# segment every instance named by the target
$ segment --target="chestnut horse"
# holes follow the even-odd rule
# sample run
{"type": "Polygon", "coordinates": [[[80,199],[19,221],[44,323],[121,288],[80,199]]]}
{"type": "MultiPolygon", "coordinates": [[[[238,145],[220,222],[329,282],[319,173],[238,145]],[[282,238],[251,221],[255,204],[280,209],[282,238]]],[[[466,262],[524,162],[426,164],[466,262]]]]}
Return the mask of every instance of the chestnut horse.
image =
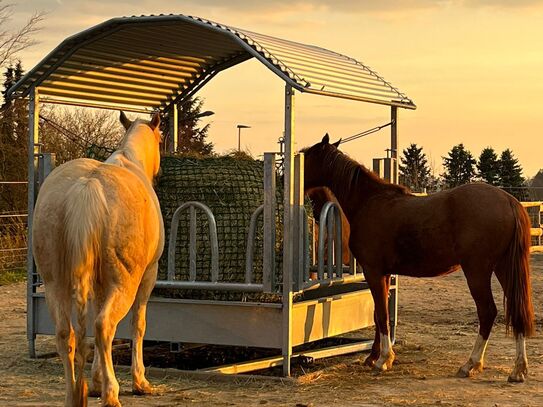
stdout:
{"type": "Polygon", "coordinates": [[[152,186],[153,179],[159,171],[160,160],[159,145],[161,139],[158,113],[154,116],[150,123],[137,120],[132,124],[121,111],[121,121],[127,131],[119,149],[104,163],[89,159],[77,159],[59,166],[47,178],[39,192],[34,215],[33,240],[33,251],[38,270],[44,281],[46,300],[56,327],[57,350],[63,361],[66,381],[66,406],[87,406],[87,390],[84,373],[87,351],[85,342],[87,319],[87,302],[91,298],[94,309],[94,322],[95,345],[91,392],[101,396],[103,406],[121,406],[118,398],[119,386],[114,374],[111,350],[117,325],[131,308],[133,336],[132,359],[133,393],[140,394],[151,392],[151,388],[144,375],[142,344],[146,325],[145,316],[147,302],[156,280],[158,263],[164,244],[164,228],[158,200],[152,186]],[[71,323],[72,308],[75,308],[75,333],[71,323]]]}
{"type": "Polygon", "coordinates": [[[479,333],[469,360],[459,369],[458,376],[466,377],[482,371],[485,349],[497,312],[491,289],[491,275],[495,273],[505,293],[505,317],[507,329],[512,326],[516,342],[516,359],[509,381],[523,382],[527,372],[525,338],[534,332],[534,317],[532,304],[529,260],[530,238],[530,222],[526,211],[515,198],[498,188],[481,183],[468,184],[425,197],[416,197],[403,187],[386,182],[338,150],[339,142],[330,145],[328,134],[320,142],[305,150],[305,189],[327,186],[339,200],[351,227],[350,248],[357,261],[361,264],[375,303],[376,334],[373,348],[365,363],[381,371],[390,369],[395,358],[389,332],[388,294],[391,274],[419,277],[435,277],[462,269],[476,305],[480,324],[479,333]]]}
{"type": "MultiPolygon", "coordinates": [[[[329,189],[324,187],[320,187],[316,188],[312,188],[304,192],[310,198],[313,210],[313,214],[316,222],[314,233],[316,244],[318,244],[319,228],[319,224],[318,224],[323,206],[329,201],[339,204],[338,200],[329,189]]],[[[348,244],[350,233],[350,226],[341,207],[340,208],[340,212],[342,228],[342,261],[344,265],[350,265],[350,252],[348,244]]],[[[325,241],[325,251],[324,249],[325,262],[327,262],[328,249],[326,249],[327,245],[327,241],[325,241]]]]}

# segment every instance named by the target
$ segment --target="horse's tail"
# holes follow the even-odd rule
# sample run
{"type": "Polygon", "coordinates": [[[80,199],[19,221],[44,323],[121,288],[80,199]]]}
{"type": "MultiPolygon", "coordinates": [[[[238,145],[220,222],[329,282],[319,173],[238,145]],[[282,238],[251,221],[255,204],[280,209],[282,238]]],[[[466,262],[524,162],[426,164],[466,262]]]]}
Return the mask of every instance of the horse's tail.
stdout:
{"type": "Polygon", "coordinates": [[[84,368],[87,356],[86,335],[88,294],[92,293],[95,272],[100,264],[100,244],[102,233],[107,217],[107,208],[103,188],[98,180],[81,178],[68,191],[65,203],[64,236],[65,255],[64,260],[64,277],[69,285],[73,289],[76,309],[76,319],[75,376],[74,403],[78,406],[87,406],[87,387],[84,375],[84,368]]]}
{"type": "Polygon", "coordinates": [[[511,205],[513,212],[515,222],[513,235],[505,254],[499,265],[501,272],[504,277],[505,309],[505,318],[507,332],[512,325],[514,336],[521,334],[528,337],[534,333],[534,314],[531,296],[530,265],[530,256],[531,236],[530,232],[531,224],[529,217],[526,211],[515,199],[511,198],[511,205]]]}

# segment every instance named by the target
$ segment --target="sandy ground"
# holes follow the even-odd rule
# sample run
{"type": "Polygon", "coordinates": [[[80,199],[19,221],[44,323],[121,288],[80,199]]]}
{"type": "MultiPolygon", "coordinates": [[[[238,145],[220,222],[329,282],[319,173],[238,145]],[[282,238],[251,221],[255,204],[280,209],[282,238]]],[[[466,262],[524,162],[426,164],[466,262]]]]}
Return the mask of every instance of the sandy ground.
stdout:
{"type": "MultiPolygon", "coordinates": [[[[122,389],[121,400],[125,406],[186,406],[190,405],[223,406],[383,406],[543,406],[543,255],[533,256],[533,283],[538,335],[527,343],[530,370],[527,382],[522,384],[507,384],[507,376],[513,364],[515,349],[513,339],[506,336],[503,324],[502,294],[498,284],[494,282],[496,302],[500,311],[487,352],[485,372],[474,378],[460,379],[455,377],[456,370],[467,360],[476,336],[477,322],[475,307],[461,273],[434,279],[401,279],[400,304],[398,335],[399,343],[395,348],[397,360],[392,371],[377,375],[357,361],[365,354],[325,360],[321,363],[327,367],[320,375],[293,383],[272,382],[263,380],[235,380],[224,383],[189,379],[167,378],[152,381],[157,387],[157,395],[138,397],[129,394],[130,386],[129,376],[125,373],[119,374],[122,389]]],[[[0,288],[0,406],[61,406],[64,395],[64,380],[61,365],[50,361],[27,359],[25,327],[25,284],[18,283],[0,288]]],[[[54,346],[49,337],[38,341],[38,352],[54,351],[54,346]]],[[[99,399],[91,399],[89,405],[100,406],[99,399]]]]}

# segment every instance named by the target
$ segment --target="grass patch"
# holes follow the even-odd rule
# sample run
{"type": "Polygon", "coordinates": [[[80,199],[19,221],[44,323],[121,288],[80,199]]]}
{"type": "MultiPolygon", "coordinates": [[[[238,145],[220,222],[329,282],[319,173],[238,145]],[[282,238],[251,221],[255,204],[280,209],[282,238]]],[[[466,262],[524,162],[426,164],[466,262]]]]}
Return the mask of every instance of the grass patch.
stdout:
{"type": "Polygon", "coordinates": [[[0,271],[0,286],[3,286],[24,281],[26,280],[26,270],[23,268],[19,269],[18,269],[6,271],[0,271]]]}

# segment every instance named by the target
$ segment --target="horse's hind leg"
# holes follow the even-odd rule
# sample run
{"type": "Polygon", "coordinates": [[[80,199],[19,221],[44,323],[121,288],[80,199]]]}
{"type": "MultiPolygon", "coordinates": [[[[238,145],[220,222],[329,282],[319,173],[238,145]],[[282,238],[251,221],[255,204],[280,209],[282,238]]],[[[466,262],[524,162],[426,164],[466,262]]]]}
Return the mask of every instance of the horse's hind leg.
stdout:
{"type": "MultiPolygon", "coordinates": [[[[516,341],[516,355],[514,368],[508,378],[508,382],[524,382],[528,372],[528,362],[527,358],[525,342],[525,338],[523,334],[518,334],[515,339],[516,341]]],[[[495,273],[504,291],[505,296],[505,274],[504,270],[499,267],[496,268],[495,273]]]]}
{"type": "Polygon", "coordinates": [[[65,406],[73,406],[73,401],[75,385],[74,356],[75,358],[75,335],[74,330],[71,324],[70,316],[71,306],[71,298],[65,294],[64,290],[57,290],[52,287],[46,287],[45,296],[54,319],[56,332],[56,341],[57,351],[62,360],[64,368],[66,384],[66,391],[65,406]]]}
{"type": "Polygon", "coordinates": [[[89,390],[89,396],[94,397],[101,397],[102,380],[102,376],[101,365],[99,354],[100,354],[95,344],[94,350],[94,354],[92,366],[91,371],[91,386],[89,390]]]}
{"type": "MultiPolygon", "coordinates": [[[[95,341],[93,360],[91,370],[91,385],[89,391],[89,396],[94,397],[100,397],[102,389],[102,374],[100,358],[100,353],[97,346],[95,341]]],[[[96,297],[93,302],[94,308],[94,315],[98,315],[104,304],[97,302],[99,301],[96,297]]]]}
{"type": "Polygon", "coordinates": [[[132,352],[132,365],[131,369],[133,381],[133,393],[138,395],[151,394],[153,389],[145,377],[145,369],[143,361],[143,338],[146,327],[146,313],[147,303],[156,280],[158,266],[157,262],[148,268],[143,276],[142,281],[138,289],[134,303],[132,307],[132,333],[133,337],[132,352]]]}
{"type": "Polygon", "coordinates": [[[118,323],[128,312],[133,302],[136,290],[128,286],[121,287],[111,287],[102,308],[96,317],[95,324],[95,351],[99,352],[99,358],[102,374],[102,406],[106,407],[117,407],[121,406],[118,398],[119,390],[119,385],[115,376],[112,359],[112,344],[118,323]]]}
{"type": "Polygon", "coordinates": [[[457,372],[457,377],[471,377],[483,370],[484,362],[484,356],[490,333],[497,314],[497,309],[493,297],[491,289],[491,280],[492,270],[488,267],[473,267],[462,265],[471,294],[476,304],[479,321],[479,333],[469,359],[457,372]]]}

